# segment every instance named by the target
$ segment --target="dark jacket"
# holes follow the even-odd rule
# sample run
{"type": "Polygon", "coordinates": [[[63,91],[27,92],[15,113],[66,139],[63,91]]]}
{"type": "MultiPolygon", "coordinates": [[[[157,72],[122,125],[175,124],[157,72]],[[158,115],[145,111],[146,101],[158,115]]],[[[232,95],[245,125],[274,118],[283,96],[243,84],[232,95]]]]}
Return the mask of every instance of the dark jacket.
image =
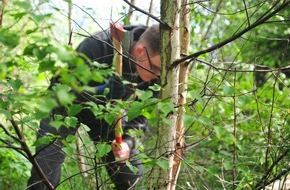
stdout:
{"type": "MultiPolygon", "coordinates": [[[[77,48],[78,53],[87,57],[91,60],[100,63],[105,63],[112,67],[113,56],[112,39],[109,30],[108,30],[95,33],[90,37],[85,38],[79,45],[77,48]]],[[[87,125],[91,130],[89,133],[90,137],[95,141],[110,141],[114,139],[114,126],[109,126],[105,121],[101,119],[97,119],[93,113],[88,109],[83,109],[77,116],[80,123],[87,125]]],[[[123,57],[123,71],[122,75],[123,79],[127,80],[131,82],[139,84],[143,82],[136,72],[135,66],[133,64],[129,59],[123,57]]],[[[123,28],[129,32],[130,40],[131,45],[138,40],[141,35],[147,28],[143,26],[126,26],[123,28]]],[[[145,128],[147,125],[147,120],[143,117],[139,117],[129,123],[123,123],[123,129],[126,134],[126,130],[130,128],[141,129],[145,130],[145,128]]],[[[87,92],[84,93],[76,94],[77,98],[76,102],[82,103],[86,101],[91,101],[94,100],[90,98],[92,94],[89,94],[89,98],[87,92]]],[[[132,149],[133,143],[132,139],[124,134],[123,138],[129,145],[132,149]]],[[[96,87],[101,84],[94,81],[89,82],[89,86],[96,87]]],[[[55,111],[59,114],[65,115],[65,110],[61,108],[55,111]]],[[[123,51],[125,55],[128,55],[129,49],[125,48],[123,51]]],[[[58,82],[57,80],[54,80],[52,85],[58,82]]],[[[96,103],[101,103],[97,101],[96,103]]]]}

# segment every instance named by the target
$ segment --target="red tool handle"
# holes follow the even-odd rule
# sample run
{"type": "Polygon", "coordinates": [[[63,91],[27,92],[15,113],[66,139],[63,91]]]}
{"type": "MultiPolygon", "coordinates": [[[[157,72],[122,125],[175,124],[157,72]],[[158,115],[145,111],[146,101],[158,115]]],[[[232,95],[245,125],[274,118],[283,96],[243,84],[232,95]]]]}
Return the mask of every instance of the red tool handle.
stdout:
{"type": "MultiPolygon", "coordinates": [[[[116,56],[116,61],[115,65],[116,71],[119,75],[120,76],[122,76],[122,54],[121,56],[122,50],[122,43],[124,30],[122,25],[119,23],[115,23],[111,22],[110,25],[110,30],[113,40],[113,45],[115,49],[114,53],[116,56]]],[[[115,128],[115,141],[120,144],[122,143],[122,121],[121,116],[118,116],[116,121],[117,121],[115,128]]]]}

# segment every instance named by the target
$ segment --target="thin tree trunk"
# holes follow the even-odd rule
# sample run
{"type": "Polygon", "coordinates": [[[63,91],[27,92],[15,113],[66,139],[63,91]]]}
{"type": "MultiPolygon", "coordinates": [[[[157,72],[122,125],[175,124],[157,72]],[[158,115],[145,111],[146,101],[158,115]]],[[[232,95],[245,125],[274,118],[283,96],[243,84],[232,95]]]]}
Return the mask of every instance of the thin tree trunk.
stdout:
{"type": "Polygon", "coordinates": [[[2,0],[2,2],[0,8],[0,29],[3,25],[4,11],[4,9],[6,5],[6,0],[2,0]]]}
{"type": "MultiPolygon", "coordinates": [[[[180,170],[181,166],[181,164],[184,148],[184,130],[183,115],[185,112],[183,105],[185,105],[187,96],[188,78],[189,69],[188,65],[184,62],[180,64],[179,85],[179,90],[178,88],[179,96],[179,105],[181,105],[178,115],[176,135],[175,148],[174,159],[174,163],[172,173],[173,182],[172,183],[171,190],[175,189],[180,170]]],[[[188,53],[189,46],[190,42],[190,11],[189,0],[182,0],[181,12],[180,23],[180,44],[181,50],[180,50],[182,55],[187,55],[188,53]]]]}
{"type": "MultiPolygon", "coordinates": [[[[129,25],[131,23],[131,19],[133,14],[133,7],[131,6],[129,6],[128,16],[128,20],[129,24],[128,22],[129,25]]],[[[135,5],[135,0],[131,0],[131,4],[135,5]]]]}
{"type": "Polygon", "coordinates": [[[68,27],[70,28],[68,28],[70,36],[68,44],[72,46],[73,44],[73,29],[72,24],[73,26],[72,21],[72,0],[70,1],[68,1],[68,27]]]}
{"type": "MultiPolygon", "coordinates": [[[[148,11],[151,15],[152,13],[153,5],[153,1],[155,0],[151,0],[150,2],[149,11],[148,11]]],[[[150,18],[150,16],[147,17],[146,26],[149,26],[150,18]]]]}
{"type": "Polygon", "coordinates": [[[77,141],[76,142],[76,149],[78,161],[79,170],[80,170],[83,180],[86,184],[87,185],[89,185],[87,180],[88,176],[87,169],[85,163],[83,142],[81,139],[81,135],[79,135],[83,133],[84,132],[80,129],[82,128],[79,128],[76,134],[77,141]]]}
{"type": "MultiPolygon", "coordinates": [[[[179,33],[179,20],[180,8],[181,0],[168,0],[164,1],[161,1],[161,20],[167,23],[170,28],[165,28],[161,27],[161,55],[162,67],[161,82],[163,87],[161,93],[161,97],[163,100],[170,99],[169,103],[171,102],[173,106],[177,106],[178,102],[178,92],[179,70],[179,66],[172,68],[171,65],[175,60],[179,58],[180,54],[179,33]]],[[[175,145],[175,139],[177,116],[178,115],[174,112],[167,114],[166,118],[172,124],[165,123],[161,121],[158,124],[158,135],[156,152],[156,156],[160,161],[164,161],[168,162],[168,169],[163,169],[158,166],[154,166],[152,174],[153,176],[150,187],[151,189],[166,190],[171,190],[172,180],[173,156],[175,145]]]]}

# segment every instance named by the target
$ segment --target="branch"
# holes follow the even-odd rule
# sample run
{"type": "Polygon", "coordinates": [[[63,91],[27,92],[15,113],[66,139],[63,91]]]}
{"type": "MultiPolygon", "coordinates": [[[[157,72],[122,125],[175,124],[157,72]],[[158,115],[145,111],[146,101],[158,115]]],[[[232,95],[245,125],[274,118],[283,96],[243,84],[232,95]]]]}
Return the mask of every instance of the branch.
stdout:
{"type": "Polygon", "coordinates": [[[172,68],[185,61],[189,60],[188,63],[192,60],[193,60],[200,56],[201,55],[208,53],[220,48],[229,43],[235,40],[240,37],[244,34],[255,28],[264,23],[269,19],[274,16],[280,11],[286,7],[289,6],[290,2],[289,0],[286,1],[278,7],[278,8],[268,15],[264,17],[259,19],[251,25],[246,28],[243,30],[237,33],[225,40],[209,48],[195,53],[184,57],[177,60],[173,62],[173,63],[171,66],[172,68]]]}
{"type": "MultiPolygon", "coordinates": [[[[255,188],[259,189],[263,188],[262,184],[263,184],[276,165],[285,157],[288,155],[290,149],[287,149],[281,156],[276,159],[265,173],[265,174],[262,178],[255,186],[255,188]]],[[[285,174],[290,171],[290,168],[287,169],[271,180],[270,181],[267,185],[278,179],[285,174]]]]}
{"type": "Polygon", "coordinates": [[[203,42],[206,38],[209,32],[211,27],[212,27],[214,21],[219,11],[222,4],[223,0],[220,0],[215,11],[212,19],[208,27],[207,28],[206,32],[202,39],[203,42]]]}
{"type": "MultiPolygon", "coordinates": [[[[152,13],[153,5],[153,0],[150,1],[149,11],[150,15],[152,13]]],[[[146,26],[149,26],[150,16],[147,17],[146,26]]]]}
{"type": "Polygon", "coordinates": [[[152,18],[163,26],[164,28],[171,29],[171,27],[165,22],[159,19],[153,15],[149,13],[134,5],[127,0],[123,0],[124,2],[128,4],[128,5],[132,7],[138,11],[145,14],[146,15],[152,18]]]}
{"type": "Polygon", "coordinates": [[[245,9],[247,18],[248,26],[252,25],[250,23],[248,11],[248,8],[247,8],[245,0],[243,0],[243,2],[245,9]]]}
{"type": "Polygon", "coordinates": [[[46,176],[32,154],[25,140],[23,135],[20,130],[17,124],[14,120],[13,117],[10,121],[18,137],[19,143],[20,143],[23,150],[26,154],[28,159],[32,164],[33,165],[40,176],[44,181],[44,182],[46,185],[50,190],[54,190],[55,189],[46,176]]]}

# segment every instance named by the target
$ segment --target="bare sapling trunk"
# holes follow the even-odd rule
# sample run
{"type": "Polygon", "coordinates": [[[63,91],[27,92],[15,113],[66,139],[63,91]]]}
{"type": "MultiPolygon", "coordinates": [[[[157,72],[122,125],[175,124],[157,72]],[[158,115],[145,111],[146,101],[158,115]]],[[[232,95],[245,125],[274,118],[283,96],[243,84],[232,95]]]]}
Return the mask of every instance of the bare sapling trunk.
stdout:
{"type": "MultiPolygon", "coordinates": [[[[179,66],[171,67],[172,63],[179,58],[180,54],[179,35],[179,19],[181,0],[167,0],[165,1],[161,1],[161,20],[168,24],[169,27],[165,28],[161,26],[161,60],[162,64],[161,69],[162,69],[161,80],[162,85],[161,96],[161,100],[166,100],[171,99],[168,103],[172,103],[175,108],[178,104],[178,92],[179,70],[179,66]]],[[[167,169],[162,168],[157,165],[153,166],[153,174],[150,189],[166,190],[170,190],[172,185],[172,173],[174,156],[175,142],[175,138],[177,118],[177,110],[172,111],[166,116],[167,122],[163,122],[161,119],[158,124],[158,130],[157,135],[158,135],[156,151],[156,158],[160,161],[169,163],[167,169]]]]}
{"type": "MultiPolygon", "coordinates": [[[[185,105],[187,96],[188,79],[189,69],[188,65],[185,61],[180,64],[179,79],[179,85],[178,92],[179,96],[178,99],[178,103],[180,107],[178,111],[177,125],[176,134],[175,146],[174,159],[172,174],[172,183],[171,190],[175,189],[180,170],[181,166],[182,156],[183,158],[184,144],[184,127],[183,116],[185,112],[183,105],[185,105]]],[[[190,11],[189,0],[182,0],[181,12],[180,21],[180,47],[181,55],[187,55],[189,47],[190,41],[190,11]]]]}

